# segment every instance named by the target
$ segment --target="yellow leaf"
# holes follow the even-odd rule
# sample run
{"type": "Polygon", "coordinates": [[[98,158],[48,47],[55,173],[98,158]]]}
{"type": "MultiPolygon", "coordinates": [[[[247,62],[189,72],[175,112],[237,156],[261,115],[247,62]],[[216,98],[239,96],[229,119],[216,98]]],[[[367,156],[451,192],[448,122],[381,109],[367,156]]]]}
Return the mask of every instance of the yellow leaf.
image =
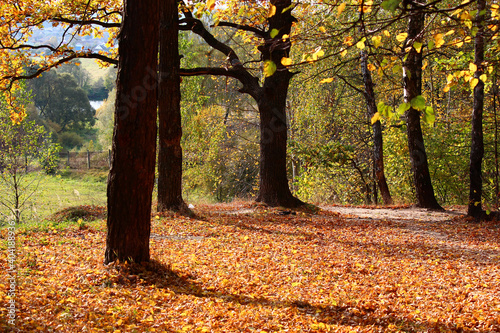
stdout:
{"type": "Polygon", "coordinates": [[[268,18],[269,18],[275,15],[276,13],[276,6],[272,5],[271,6],[269,11],[268,18]]]}
{"type": "Polygon", "coordinates": [[[320,32],[325,33],[326,31],[325,27],[323,26],[321,26],[318,28],[320,32]]]}
{"type": "Polygon", "coordinates": [[[443,88],[443,92],[448,92],[450,90],[450,86],[448,85],[447,85],[443,88]]]}
{"type": "Polygon", "coordinates": [[[480,75],[479,79],[483,82],[486,82],[487,80],[487,75],[485,74],[481,74],[483,75],[480,75]]]}
{"type": "Polygon", "coordinates": [[[344,10],[346,6],[346,3],[341,3],[343,4],[340,4],[337,10],[338,11],[337,16],[340,16],[341,14],[344,10]]]}
{"type": "Polygon", "coordinates": [[[479,80],[477,78],[473,78],[470,82],[470,85],[471,89],[474,89],[477,84],[478,84],[479,80]]]}
{"type": "Polygon", "coordinates": [[[268,77],[272,76],[275,72],[277,68],[276,69],[276,64],[271,60],[266,60],[264,63],[264,74],[267,78],[268,77]]]}
{"type": "Polygon", "coordinates": [[[474,63],[470,63],[469,66],[469,70],[471,74],[475,73],[477,71],[477,67],[474,63]]]}
{"type": "Polygon", "coordinates": [[[367,66],[368,70],[372,71],[376,70],[376,66],[372,64],[368,64],[367,66]]]}
{"type": "Polygon", "coordinates": [[[124,320],[120,319],[116,322],[117,327],[118,326],[122,325],[123,321],[124,320]]]}
{"type": "Polygon", "coordinates": [[[362,50],[363,49],[365,48],[365,44],[363,40],[362,40],[358,42],[357,41],[356,47],[362,50]]]}
{"type": "Polygon", "coordinates": [[[282,40],[285,41],[291,37],[287,34],[285,34],[282,36],[282,40]]]}
{"type": "Polygon", "coordinates": [[[215,0],[207,0],[206,4],[206,8],[211,11],[212,10],[214,9],[215,5],[215,0]]]}
{"type": "Polygon", "coordinates": [[[285,66],[288,66],[292,64],[293,62],[291,58],[283,57],[281,60],[281,64],[285,66]]]}
{"type": "Polygon", "coordinates": [[[378,48],[381,44],[382,36],[373,36],[372,38],[372,42],[375,48],[378,48]]]}
{"type": "Polygon", "coordinates": [[[378,121],[380,120],[380,113],[378,112],[376,112],[371,119],[371,123],[372,125],[378,121]]]}
{"type": "Polygon", "coordinates": [[[388,30],[384,30],[384,32],[383,32],[386,37],[390,37],[390,32],[388,30]]]}
{"type": "Polygon", "coordinates": [[[312,55],[312,59],[315,60],[316,60],[321,57],[324,56],[324,51],[320,49],[322,48],[320,47],[318,47],[314,53],[312,55]]]}
{"type": "Polygon", "coordinates": [[[330,78],[322,79],[319,83],[321,84],[326,83],[330,83],[334,80],[333,76],[332,78],[330,78]]]}
{"type": "Polygon", "coordinates": [[[417,52],[418,53],[420,53],[422,48],[422,46],[423,44],[419,42],[414,42],[413,46],[414,48],[417,52]]]}
{"type": "Polygon", "coordinates": [[[445,32],[445,36],[451,35],[454,34],[455,31],[453,30],[449,30],[446,34],[445,32]]]}
{"type": "Polygon", "coordinates": [[[341,52],[341,56],[344,57],[345,57],[345,56],[347,53],[347,49],[345,49],[341,52]]]}
{"type": "Polygon", "coordinates": [[[436,48],[440,48],[445,42],[443,38],[443,34],[437,34],[433,36],[435,42],[435,46],[436,48]]]}
{"type": "Polygon", "coordinates": [[[402,43],[403,42],[405,41],[408,35],[408,33],[401,33],[396,36],[396,40],[402,43]]]}

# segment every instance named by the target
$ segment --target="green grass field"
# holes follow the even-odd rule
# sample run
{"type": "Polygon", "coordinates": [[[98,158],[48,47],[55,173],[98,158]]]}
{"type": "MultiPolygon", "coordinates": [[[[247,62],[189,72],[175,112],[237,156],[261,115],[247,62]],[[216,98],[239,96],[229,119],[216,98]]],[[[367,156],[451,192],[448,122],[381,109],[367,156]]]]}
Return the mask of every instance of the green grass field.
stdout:
{"type": "MultiPolygon", "coordinates": [[[[23,223],[29,224],[40,222],[56,212],[68,207],[84,205],[91,205],[106,206],[106,172],[100,171],[96,171],[81,173],[74,171],[63,171],[58,175],[50,176],[44,174],[32,173],[27,176],[26,180],[29,182],[34,180],[32,187],[35,191],[28,201],[22,214],[23,223]]],[[[0,224],[4,224],[8,217],[8,211],[5,207],[1,207],[0,210],[1,215],[0,224]]],[[[4,184],[0,182],[0,188],[2,192],[1,198],[5,200],[9,193],[6,189],[4,184]]]]}

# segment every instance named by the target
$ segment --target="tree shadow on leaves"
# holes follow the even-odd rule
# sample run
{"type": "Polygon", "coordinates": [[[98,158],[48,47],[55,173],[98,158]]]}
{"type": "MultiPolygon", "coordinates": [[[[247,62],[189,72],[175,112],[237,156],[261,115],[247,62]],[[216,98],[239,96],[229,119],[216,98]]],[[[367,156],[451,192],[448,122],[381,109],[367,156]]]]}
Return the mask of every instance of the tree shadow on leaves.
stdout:
{"type": "MultiPolygon", "coordinates": [[[[439,322],[428,322],[422,319],[413,320],[399,316],[389,308],[378,309],[377,305],[352,302],[352,304],[332,305],[313,304],[306,300],[285,300],[231,293],[213,288],[205,288],[200,284],[196,282],[196,276],[176,271],[169,265],[153,260],[148,263],[119,265],[114,266],[118,273],[115,277],[115,283],[130,287],[138,284],[153,285],[157,288],[165,289],[176,294],[180,294],[202,298],[220,299],[224,302],[242,305],[255,305],[259,307],[286,308],[297,316],[308,316],[318,323],[326,325],[339,325],[363,327],[369,326],[377,330],[383,331],[389,327],[395,327],[407,332],[463,332],[462,329],[439,322]]],[[[317,325],[321,332],[321,324],[317,325]]]]}

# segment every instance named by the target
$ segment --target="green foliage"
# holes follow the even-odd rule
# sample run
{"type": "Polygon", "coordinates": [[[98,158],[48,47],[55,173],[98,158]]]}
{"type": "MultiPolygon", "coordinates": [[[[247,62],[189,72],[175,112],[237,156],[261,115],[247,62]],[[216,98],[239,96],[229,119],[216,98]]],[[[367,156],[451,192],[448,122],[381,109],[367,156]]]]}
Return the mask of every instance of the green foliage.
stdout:
{"type": "Polygon", "coordinates": [[[246,197],[253,193],[256,185],[258,170],[258,157],[257,132],[255,126],[245,126],[238,122],[224,123],[226,110],[215,106],[200,109],[196,115],[185,117],[183,121],[184,131],[182,145],[183,145],[185,166],[184,171],[184,188],[186,198],[195,197],[211,198],[216,201],[227,201],[237,197],[246,197]],[[238,135],[234,134],[238,131],[238,135]]]}
{"type": "Polygon", "coordinates": [[[56,71],[52,70],[29,83],[34,96],[33,100],[40,113],[41,117],[57,125],[56,132],[71,131],[78,131],[94,125],[95,121],[94,117],[95,111],[91,106],[85,90],[79,86],[73,75],[69,73],[64,73],[60,74],[56,71]]]}
{"type": "Polygon", "coordinates": [[[62,147],[57,144],[49,144],[46,149],[40,152],[39,157],[39,162],[41,167],[47,175],[54,175],[59,168],[59,152],[62,147]]]}
{"type": "Polygon", "coordinates": [[[35,124],[34,122],[24,121],[18,124],[13,124],[4,111],[0,118],[0,185],[1,189],[0,200],[0,204],[8,212],[2,211],[3,219],[8,219],[13,218],[17,223],[21,222],[21,217],[22,213],[27,207],[27,201],[35,192],[37,188],[37,181],[27,177],[28,171],[34,160],[51,150],[49,141],[44,128],[35,124]]]}
{"type": "Polygon", "coordinates": [[[70,150],[74,148],[78,148],[82,147],[84,143],[84,139],[81,136],[74,132],[63,132],[57,136],[58,138],[58,143],[66,150],[70,150]]]}

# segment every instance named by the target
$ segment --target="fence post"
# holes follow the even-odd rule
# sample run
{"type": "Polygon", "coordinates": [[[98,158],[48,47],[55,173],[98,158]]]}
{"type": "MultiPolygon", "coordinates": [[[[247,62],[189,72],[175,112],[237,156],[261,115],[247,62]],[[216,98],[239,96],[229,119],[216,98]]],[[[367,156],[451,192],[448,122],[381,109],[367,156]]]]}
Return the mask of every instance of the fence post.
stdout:
{"type": "Polygon", "coordinates": [[[87,166],[89,170],[91,167],[90,151],[88,149],[87,152],[87,166]]]}
{"type": "Polygon", "coordinates": [[[67,154],[67,165],[69,168],[70,164],[70,152],[68,149],[67,154]]]}

